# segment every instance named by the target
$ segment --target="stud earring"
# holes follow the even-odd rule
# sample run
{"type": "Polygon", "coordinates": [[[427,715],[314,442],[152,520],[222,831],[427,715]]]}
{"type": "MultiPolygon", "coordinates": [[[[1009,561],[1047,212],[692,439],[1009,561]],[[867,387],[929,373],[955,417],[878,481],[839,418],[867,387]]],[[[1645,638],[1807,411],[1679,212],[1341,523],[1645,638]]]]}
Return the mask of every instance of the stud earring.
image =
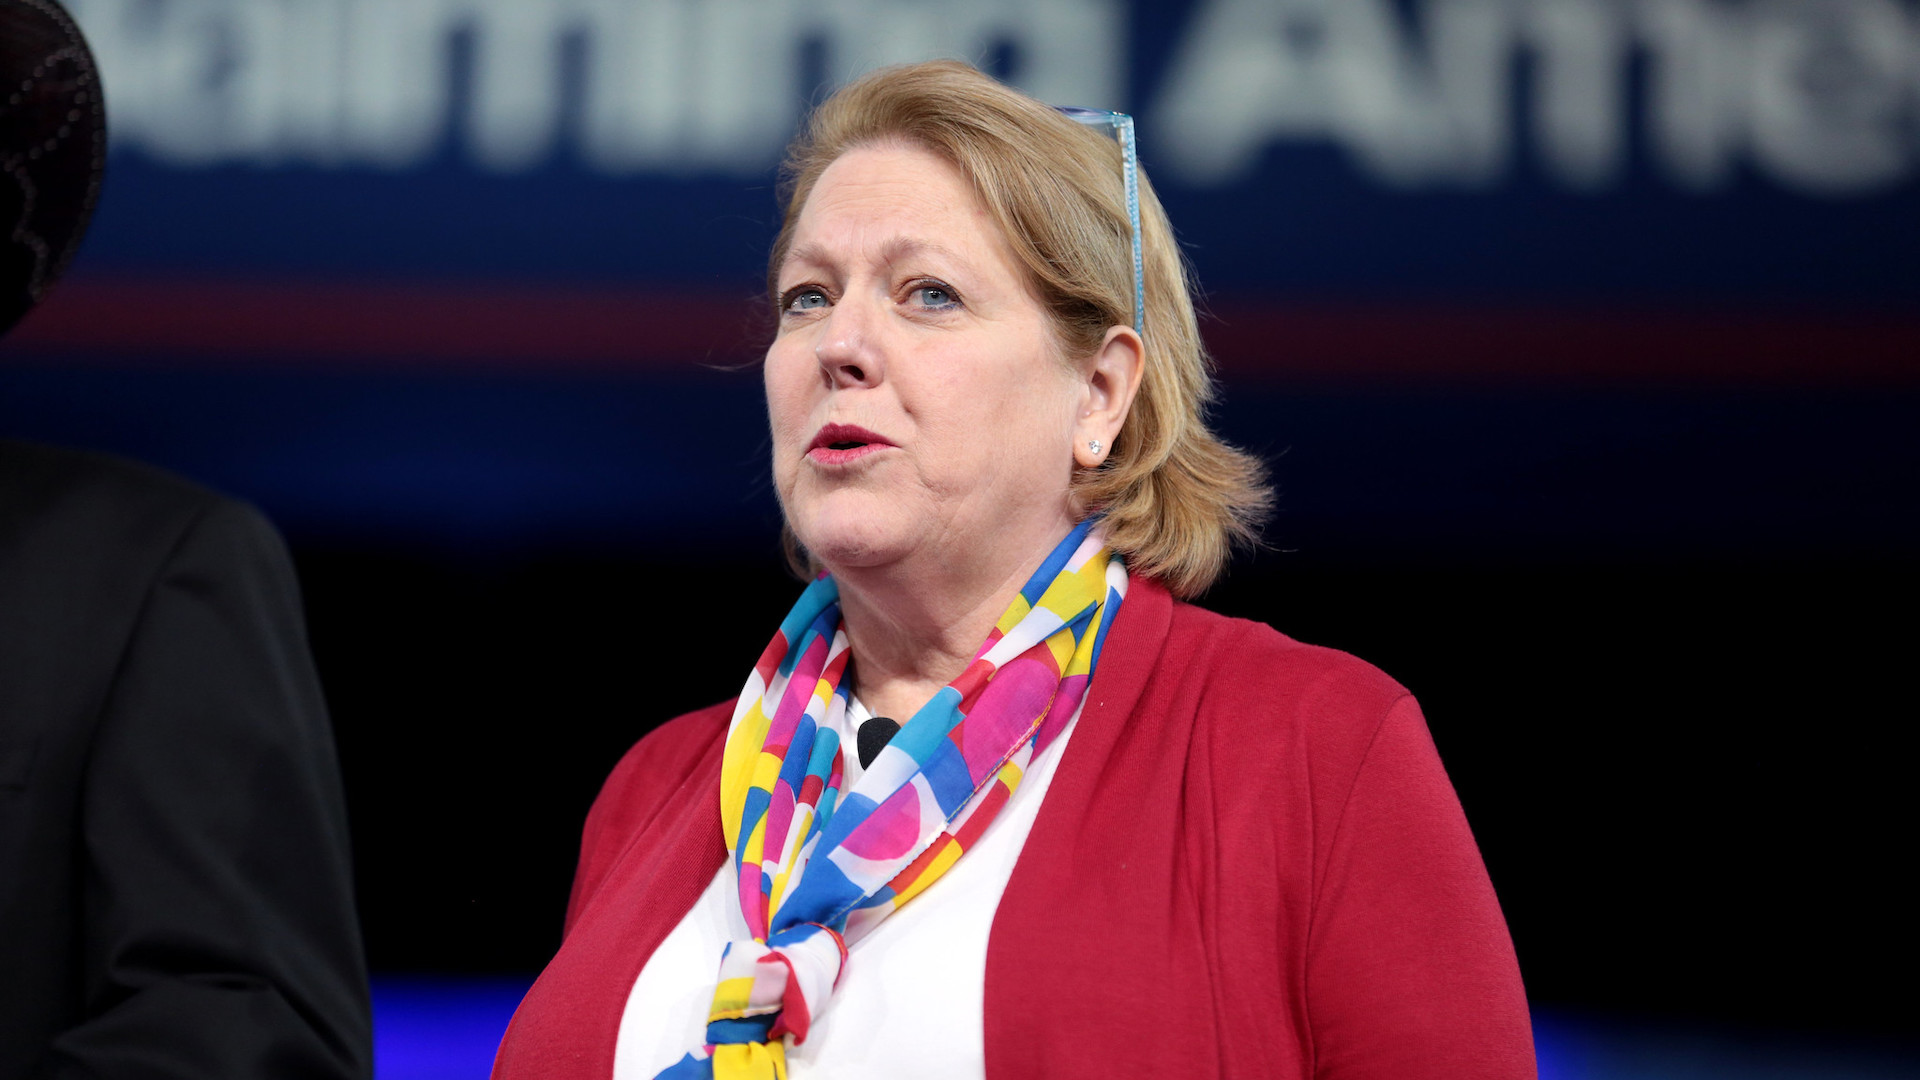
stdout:
{"type": "Polygon", "coordinates": [[[1097,455],[1101,450],[1101,444],[1099,440],[1089,440],[1087,445],[1090,452],[1097,455]]]}

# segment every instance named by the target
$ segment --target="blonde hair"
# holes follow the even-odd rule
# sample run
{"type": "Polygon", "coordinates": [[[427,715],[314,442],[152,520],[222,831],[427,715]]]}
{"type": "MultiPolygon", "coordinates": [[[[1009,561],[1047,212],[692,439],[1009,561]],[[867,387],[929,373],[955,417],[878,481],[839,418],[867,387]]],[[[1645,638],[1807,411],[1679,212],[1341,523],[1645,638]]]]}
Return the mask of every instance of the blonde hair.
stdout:
{"type": "MultiPolygon", "coordinates": [[[[804,132],[790,145],[782,176],[786,216],[770,258],[769,293],[778,306],[777,277],[807,198],[826,167],[851,148],[894,142],[920,147],[948,161],[966,177],[1030,276],[1029,285],[1049,313],[1063,355],[1071,359],[1093,356],[1111,327],[1134,325],[1131,227],[1123,190],[1121,149],[1114,140],[956,60],[882,68],[840,89],[814,111],[804,132]]],[[[1220,575],[1236,544],[1251,544],[1272,501],[1262,463],[1251,455],[1222,443],[1208,428],[1204,413],[1216,392],[1197,326],[1188,269],[1160,204],[1143,172],[1138,179],[1146,303],[1143,383],[1103,465],[1076,470],[1070,491],[1080,514],[1103,514],[1103,533],[1133,571],[1162,581],[1176,596],[1190,597],[1206,589],[1220,575]]],[[[801,573],[806,569],[789,530],[788,549],[801,573]]]]}

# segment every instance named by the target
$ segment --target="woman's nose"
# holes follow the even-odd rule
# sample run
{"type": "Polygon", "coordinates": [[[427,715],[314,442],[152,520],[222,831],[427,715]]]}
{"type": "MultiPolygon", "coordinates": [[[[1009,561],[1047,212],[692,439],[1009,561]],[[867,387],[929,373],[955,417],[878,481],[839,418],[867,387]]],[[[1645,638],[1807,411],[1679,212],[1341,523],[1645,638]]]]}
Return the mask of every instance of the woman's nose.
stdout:
{"type": "Polygon", "coordinates": [[[871,304],[849,293],[836,303],[823,322],[814,352],[824,377],[830,386],[849,387],[873,385],[884,376],[884,363],[877,332],[877,313],[871,304]]]}

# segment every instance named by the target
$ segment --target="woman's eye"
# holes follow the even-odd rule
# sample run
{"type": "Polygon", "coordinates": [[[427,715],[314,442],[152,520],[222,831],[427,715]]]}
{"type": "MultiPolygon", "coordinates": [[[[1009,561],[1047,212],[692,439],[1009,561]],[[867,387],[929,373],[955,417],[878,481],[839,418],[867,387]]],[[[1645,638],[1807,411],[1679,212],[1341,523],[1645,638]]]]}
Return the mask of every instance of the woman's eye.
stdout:
{"type": "Polygon", "coordinates": [[[811,286],[803,286],[788,291],[783,300],[783,309],[789,312],[798,312],[818,309],[827,306],[827,297],[821,289],[811,286]]]}
{"type": "Polygon", "coordinates": [[[957,306],[958,300],[947,287],[934,284],[924,284],[914,288],[910,294],[923,308],[940,309],[957,306]]]}

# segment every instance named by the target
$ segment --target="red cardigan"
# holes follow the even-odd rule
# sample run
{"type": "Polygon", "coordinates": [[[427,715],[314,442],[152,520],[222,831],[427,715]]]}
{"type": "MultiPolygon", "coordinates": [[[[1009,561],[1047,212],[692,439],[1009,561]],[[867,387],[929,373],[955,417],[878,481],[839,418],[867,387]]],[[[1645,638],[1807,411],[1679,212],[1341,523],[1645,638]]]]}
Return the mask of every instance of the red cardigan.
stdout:
{"type": "MultiPolygon", "coordinates": [[[[985,974],[985,1061],[990,1080],[1116,1077],[1532,1078],[1535,1074],[1527,1007],[1507,928],[1467,824],[1413,698],[1379,671],[1345,654],[1296,643],[1265,626],[1177,603],[1156,583],[1136,577],[1105,646],[1095,684],[992,922],[985,974]]],[[[715,795],[730,704],[675,718],[640,741],[619,764],[590,812],[561,948],[521,1004],[499,1048],[494,1077],[607,1080],[625,1001],[646,959],[701,895],[726,858],[715,795]]]]}

